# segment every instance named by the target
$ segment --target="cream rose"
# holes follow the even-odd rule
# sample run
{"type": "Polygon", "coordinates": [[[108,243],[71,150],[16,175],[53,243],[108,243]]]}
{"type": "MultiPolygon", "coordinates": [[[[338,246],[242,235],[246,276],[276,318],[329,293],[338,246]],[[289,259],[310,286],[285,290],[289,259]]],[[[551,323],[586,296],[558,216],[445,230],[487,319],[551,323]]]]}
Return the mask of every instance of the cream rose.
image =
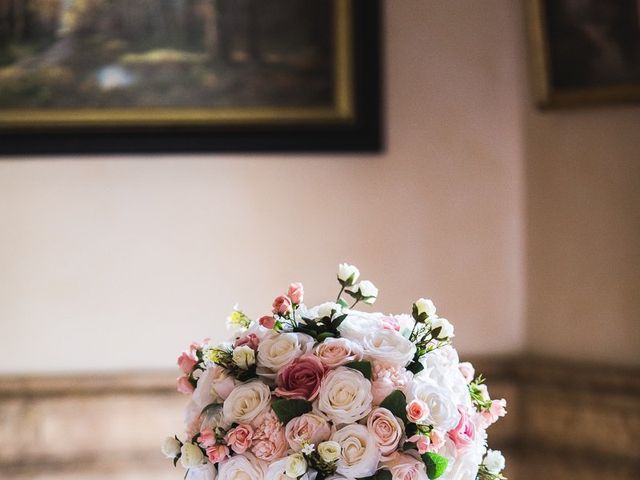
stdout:
{"type": "Polygon", "coordinates": [[[389,456],[396,450],[403,435],[404,431],[402,426],[398,420],[388,409],[379,407],[373,410],[369,416],[367,422],[367,428],[375,440],[383,457],[389,456]]]}
{"type": "Polygon", "coordinates": [[[458,410],[449,393],[441,387],[428,383],[414,382],[413,394],[415,398],[425,403],[428,411],[423,423],[431,424],[436,428],[442,431],[448,431],[456,427],[460,417],[458,410]]]}
{"type": "Polygon", "coordinates": [[[201,449],[196,445],[192,443],[185,443],[181,448],[181,454],[180,461],[184,468],[192,468],[200,466],[204,463],[204,455],[201,449]]]}
{"type": "Polygon", "coordinates": [[[383,328],[382,318],[385,317],[380,313],[369,313],[357,311],[350,311],[348,315],[338,328],[343,338],[346,338],[356,343],[361,344],[364,338],[372,332],[383,328]]]}
{"type": "Polygon", "coordinates": [[[230,457],[219,464],[218,476],[218,480],[265,480],[266,464],[247,452],[243,454],[230,457]]]}
{"type": "Polygon", "coordinates": [[[380,458],[380,451],[375,440],[366,427],[358,424],[351,424],[339,430],[332,435],[331,440],[336,442],[341,446],[342,454],[337,463],[337,473],[338,473],[350,478],[358,478],[371,476],[377,471],[380,458]]]}
{"type": "Polygon", "coordinates": [[[255,365],[255,351],[251,347],[247,345],[243,345],[235,348],[232,354],[232,358],[235,365],[244,370],[248,370],[251,366],[255,365]]]}
{"type": "Polygon", "coordinates": [[[261,367],[265,367],[274,372],[279,370],[303,354],[308,352],[312,349],[314,342],[313,338],[308,335],[299,333],[279,333],[271,331],[263,338],[258,347],[258,362],[261,367]]]}
{"type": "Polygon", "coordinates": [[[286,458],[285,474],[292,478],[297,478],[301,476],[307,472],[308,466],[303,454],[299,453],[295,453],[286,458]]]}
{"type": "MultiPolygon", "coordinates": [[[[287,468],[288,457],[284,458],[270,464],[263,480],[293,480],[285,473],[287,468]]],[[[308,471],[298,479],[301,480],[314,480],[316,475],[312,472],[312,476],[308,471]]]]}
{"type": "Polygon", "coordinates": [[[416,348],[415,344],[394,330],[384,329],[378,329],[372,331],[364,337],[363,342],[364,357],[370,360],[377,361],[381,363],[402,367],[406,366],[413,358],[416,352],[416,348]]]}
{"type": "Polygon", "coordinates": [[[338,460],[341,456],[341,448],[340,444],[334,441],[326,441],[320,443],[317,448],[318,453],[321,459],[326,462],[330,463],[338,460]]]}
{"type": "Polygon", "coordinates": [[[249,423],[267,408],[270,404],[271,395],[269,387],[260,381],[256,380],[239,385],[234,389],[224,402],[223,407],[224,416],[229,421],[237,423],[249,423]]]}
{"type": "Polygon", "coordinates": [[[345,367],[340,367],[328,373],[321,386],[318,398],[318,408],[330,418],[336,425],[353,423],[364,417],[370,412],[372,405],[371,383],[359,371],[345,367]]]}
{"type": "Polygon", "coordinates": [[[328,338],[316,346],[314,353],[327,368],[335,368],[348,362],[362,360],[362,348],[357,344],[345,338],[328,338]]]}
{"type": "Polygon", "coordinates": [[[162,444],[161,448],[162,452],[167,458],[174,459],[181,451],[181,443],[174,437],[166,437],[162,444]]]}

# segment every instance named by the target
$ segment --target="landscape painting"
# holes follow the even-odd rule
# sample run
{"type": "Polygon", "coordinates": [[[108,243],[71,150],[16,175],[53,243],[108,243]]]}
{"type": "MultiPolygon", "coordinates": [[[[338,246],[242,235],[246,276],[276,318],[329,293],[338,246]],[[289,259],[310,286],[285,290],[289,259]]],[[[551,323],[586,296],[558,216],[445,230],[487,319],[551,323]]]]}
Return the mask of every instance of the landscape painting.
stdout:
{"type": "Polygon", "coordinates": [[[347,27],[345,0],[0,0],[0,123],[14,121],[32,125],[80,120],[84,122],[213,121],[276,119],[280,116],[305,118],[322,111],[326,117],[334,112],[341,88],[349,88],[344,72],[337,71],[346,47],[340,45],[340,28],[347,27]]]}

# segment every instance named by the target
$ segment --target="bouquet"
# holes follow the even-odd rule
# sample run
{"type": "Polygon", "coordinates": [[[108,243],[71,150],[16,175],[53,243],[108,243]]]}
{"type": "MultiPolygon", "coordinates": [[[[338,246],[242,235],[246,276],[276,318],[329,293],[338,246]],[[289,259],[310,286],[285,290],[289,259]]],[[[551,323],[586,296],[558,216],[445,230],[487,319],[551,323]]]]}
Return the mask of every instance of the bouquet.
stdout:
{"type": "Polygon", "coordinates": [[[391,315],[356,311],[357,304],[372,305],[379,291],[370,281],[359,281],[360,271],[352,265],[340,264],[337,276],[340,288],[336,300],[309,308],[303,302],[303,284],[292,283],[286,293],[274,299],[271,313],[253,321],[236,306],[227,323],[234,333],[228,344],[194,343],[177,358],[182,373],[176,388],[190,398],[185,414],[186,435],[166,438],[161,449],[166,456],[186,468],[186,480],[336,480],[340,479],[401,480],[501,480],[505,461],[500,451],[487,450],[487,428],[506,413],[505,399],[491,399],[481,376],[476,377],[471,363],[461,362],[451,343],[455,329],[447,319],[438,316],[432,300],[421,298],[412,304],[411,314],[391,315]]]}

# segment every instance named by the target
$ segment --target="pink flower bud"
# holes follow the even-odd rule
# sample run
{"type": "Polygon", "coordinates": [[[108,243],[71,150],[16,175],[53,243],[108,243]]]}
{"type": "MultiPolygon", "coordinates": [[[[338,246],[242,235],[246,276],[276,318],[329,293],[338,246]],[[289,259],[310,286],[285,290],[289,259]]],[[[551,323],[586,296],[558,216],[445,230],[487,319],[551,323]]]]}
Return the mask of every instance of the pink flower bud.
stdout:
{"type": "Polygon", "coordinates": [[[295,283],[291,283],[289,286],[287,295],[291,300],[295,304],[299,304],[303,301],[304,289],[302,283],[297,282],[295,283]]]}

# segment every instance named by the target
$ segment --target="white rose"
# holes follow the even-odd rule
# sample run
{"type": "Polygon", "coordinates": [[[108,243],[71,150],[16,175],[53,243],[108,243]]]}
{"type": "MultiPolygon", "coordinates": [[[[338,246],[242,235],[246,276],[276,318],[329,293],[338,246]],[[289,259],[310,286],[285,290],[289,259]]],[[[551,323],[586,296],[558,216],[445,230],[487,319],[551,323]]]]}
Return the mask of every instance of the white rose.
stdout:
{"type": "Polygon", "coordinates": [[[187,473],[185,480],[216,480],[216,474],[217,474],[214,464],[208,463],[204,465],[196,468],[190,468],[187,473]]]}
{"type": "MultiPolygon", "coordinates": [[[[285,457],[270,464],[263,480],[293,480],[285,472],[288,460],[288,457],[285,457]]],[[[310,470],[298,479],[300,480],[315,480],[317,474],[314,470],[310,470]]]]}
{"type": "Polygon", "coordinates": [[[192,443],[185,443],[181,449],[181,456],[180,460],[183,467],[188,469],[200,466],[204,463],[204,455],[201,449],[197,446],[192,443]]]}
{"type": "Polygon", "coordinates": [[[249,423],[270,405],[271,394],[268,386],[260,381],[256,380],[237,386],[226,399],[223,405],[224,414],[227,420],[238,423],[249,423]]]}
{"type": "Polygon", "coordinates": [[[431,319],[431,323],[432,329],[441,328],[438,338],[454,338],[454,326],[445,318],[438,317],[431,319]]]}
{"type": "Polygon", "coordinates": [[[373,304],[376,300],[379,292],[377,287],[371,282],[367,280],[359,282],[358,284],[348,288],[348,292],[349,291],[360,296],[363,302],[369,304],[373,304]]]}
{"type": "Polygon", "coordinates": [[[359,344],[361,344],[365,336],[375,330],[383,329],[382,320],[383,315],[380,313],[369,313],[357,311],[351,311],[338,328],[341,336],[359,344]]]}
{"type": "Polygon", "coordinates": [[[304,457],[301,453],[295,453],[286,458],[287,460],[285,470],[286,475],[292,478],[297,478],[306,473],[308,466],[306,461],[304,457]]]}
{"type": "Polygon", "coordinates": [[[334,311],[336,315],[340,315],[342,311],[342,306],[336,303],[332,302],[326,302],[309,310],[307,318],[322,318],[331,316],[332,311],[334,311]]]}
{"type": "Polygon", "coordinates": [[[413,358],[416,352],[416,348],[415,344],[394,330],[385,329],[371,331],[363,340],[363,348],[365,358],[387,364],[391,364],[395,366],[402,367],[406,366],[413,358]]]}
{"type": "Polygon", "coordinates": [[[487,453],[483,463],[489,472],[496,475],[500,473],[505,467],[505,459],[500,450],[493,450],[489,449],[487,453]]]}
{"type": "Polygon", "coordinates": [[[328,338],[316,346],[314,353],[326,367],[334,368],[349,362],[362,360],[363,354],[362,349],[357,343],[353,342],[346,338],[328,338]]]}
{"type": "Polygon", "coordinates": [[[265,477],[266,466],[264,462],[259,460],[250,453],[245,452],[244,454],[231,456],[220,463],[218,473],[218,480],[263,480],[265,477]]]}
{"type": "Polygon", "coordinates": [[[442,388],[446,389],[456,405],[461,405],[467,407],[472,406],[467,383],[458,366],[457,354],[454,356],[451,352],[456,352],[451,346],[446,346],[425,354],[420,361],[425,369],[418,373],[417,380],[421,382],[435,384],[442,388]]]}
{"type": "Polygon", "coordinates": [[[336,461],[341,457],[341,448],[340,444],[334,441],[326,441],[319,444],[317,448],[318,453],[323,461],[328,463],[336,461]]]}
{"type": "Polygon", "coordinates": [[[322,383],[318,397],[318,408],[324,413],[337,425],[342,424],[353,423],[364,417],[371,411],[372,403],[371,383],[359,371],[345,367],[340,367],[329,372],[322,383]]]}
{"type": "Polygon", "coordinates": [[[450,463],[445,474],[440,478],[447,480],[462,480],[475,479],[477,476],[479,465],[482,460],[482,456],[479,450],[475,448],[468,448],[461,450],[456,450],[455,445],[451,446],[452,443],[450,439],[446,439],[443,455],[448,457],[450,463]],[[451,456],[452,452],[456,452],[454,457],[451,456]]]}
{"type": "Polygon", "coordinates": [[[315,343],[313,338],[308,335],[300,333],[278,333],[271,330],[263,339],[260,343],[258,349],[258,363],[263,366],[275,372],[299,357],[304,353],[308,353],[315,343]]]}
{"type": "Polygon", "coordinates": [[[163,442],[161,448],[162,453],[168,458],[173,459],[181,452],[181,443],[174,437],[166,437],[163,442]]]}
{"type": "Polygon", "coordinates": [[[338,279],[342,285],[350,286],[356,283],[360,275],[360,273],[357,267],[344,263],[338,265],[338,273],[337,275],[338,279]]]}
{"type": "Polygon", "coordinates": [[[344,475],[345,477],[354,478],[368,477],[374,474],[377,470],[380,457],[380,452],[377,444],[375,440],[369,432],[366,427],[358,424],[351,424],[339,430],[332,435],[331,440],[336,442],[341,445],[342,453],[341,457],[337,463],[337,473],[344,475]]]}
{"type": "Polygon", "coordinates": [[[232,354],[232,359],[235,365],[244,370],[248,370],[251,366],[255,365],[255,353],[253,349],[247,345],[245,345],[235,348],[232,354]]]}
{"type": "Polygon", "coordinates": [[[436,313],[436,308],[434,304],[430,299],[421,298],[414,303],[417,309],[418,314],[421,315],[426,313],[428,317],[433,317],[436,313]]]}
{"type": "Polygon", "coordinates": [[[452,429],[457,425],[460,415],[450,393],[446,390],[436,385],[416,381],[414,382],[413,393],[414,397],[426,403],[428,410],[427,420],[424,422],[431,424],[440,431],[448,431],[452,429]]]}

